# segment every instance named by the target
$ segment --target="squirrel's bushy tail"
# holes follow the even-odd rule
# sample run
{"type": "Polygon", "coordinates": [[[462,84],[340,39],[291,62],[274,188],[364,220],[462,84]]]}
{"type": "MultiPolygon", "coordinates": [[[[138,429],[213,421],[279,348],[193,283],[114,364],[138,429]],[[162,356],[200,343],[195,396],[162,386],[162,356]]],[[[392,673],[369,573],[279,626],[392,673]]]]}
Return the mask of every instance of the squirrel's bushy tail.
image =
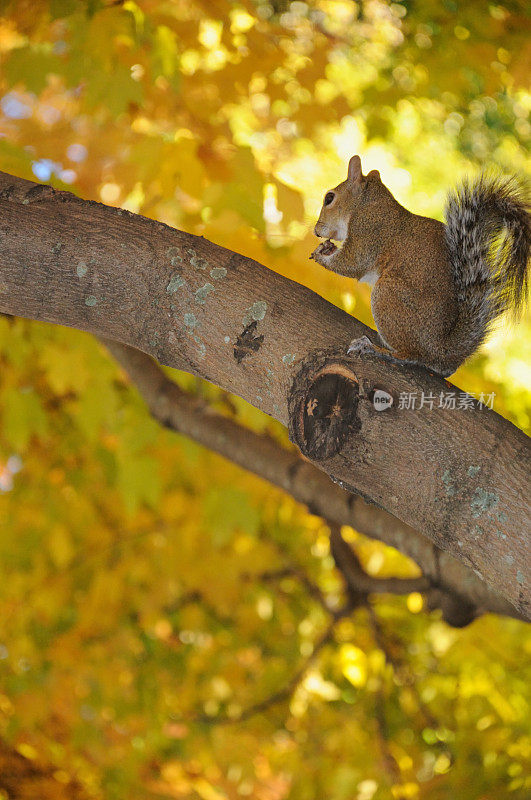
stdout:
{"type": "Polygon", "coordinates": [[[484,175],[471,182],[467,181],[449,194],[445,208],[446,224],[446,237],[460,311],[455,329],[451,337],[460,343],[462,361],[480,345],[494,320],[508,309],[517,314],[526,301],[528,278],[528,266],[531,244],[531,231],[528,194],[516,179],[484,175]]]}

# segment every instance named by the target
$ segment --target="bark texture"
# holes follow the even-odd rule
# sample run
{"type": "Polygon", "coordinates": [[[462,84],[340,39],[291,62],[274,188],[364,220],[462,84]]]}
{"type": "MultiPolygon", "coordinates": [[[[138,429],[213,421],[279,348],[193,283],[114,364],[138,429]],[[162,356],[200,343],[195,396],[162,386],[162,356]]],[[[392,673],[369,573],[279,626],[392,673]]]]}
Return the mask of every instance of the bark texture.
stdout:
{"type": "Polygon", "coordinates": [[[529,616],[531,573],[528,555],[529,508],[528,503],[529,450],[527,438],[515,426],[487,409],[452,410],[444,408],[398,409],[400,393],[422,392],[435,398],[453,388],[448,382],[421,369],[389,365],[371,356],[345,357],[350,340],[372,331],[308,289],[274,273],[258,263],[200,238],[133,214],[86,201],[49,188],[0,173],[0,310],[6,313],[76,327],[149,353],[162,363],[184,369],[237,394],[288,426],[301,450],[344,487],[377,504],[423,534],[467,566],[525,615],[529,616]],[[395,402],[387,411],[376,411],[372,401],[377,388],[389,393],[395,402]]]}

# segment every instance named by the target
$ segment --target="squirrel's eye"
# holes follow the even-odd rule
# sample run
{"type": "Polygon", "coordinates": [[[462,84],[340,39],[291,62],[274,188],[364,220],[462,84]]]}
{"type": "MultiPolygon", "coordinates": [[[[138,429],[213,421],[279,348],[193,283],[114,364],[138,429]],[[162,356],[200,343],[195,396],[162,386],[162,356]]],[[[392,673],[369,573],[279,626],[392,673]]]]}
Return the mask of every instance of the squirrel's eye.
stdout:
{"type": "Polygon", "coordinates": [[[324,204],[325,206],[330,204],[333,200],[335,196],[333,192],[327,192],[324,198],[324,204]]]}

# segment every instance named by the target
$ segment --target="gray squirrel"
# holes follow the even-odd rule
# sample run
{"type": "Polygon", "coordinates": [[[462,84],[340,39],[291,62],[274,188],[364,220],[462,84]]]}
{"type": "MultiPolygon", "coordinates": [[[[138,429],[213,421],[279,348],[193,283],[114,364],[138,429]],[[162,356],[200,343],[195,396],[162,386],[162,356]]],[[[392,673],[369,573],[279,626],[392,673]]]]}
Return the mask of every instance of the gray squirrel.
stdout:
{"type": "Polygon", "coordinates": [[[325,194],[315,234],[325,239],[310,256],[321,265],[342,275],[375,281],[371,301],[373,315],[383,346],[375,345],[365,336],[352,342],[348,351],[357,354],[371,352],[393,363],[419,364],[445,376],[452,374],[481,344],[495,319],[510,309],[516,314],[526,302],[531,235],[528,192],[515,179],[483,175],[472,181],[466,181],[449,195],[445,208],[446,224],[410,212],[400,205],[382,182],[377,169],[363,176],[360,156],[352,156],[346,180],[325,194]],[[344,242],[338,248],[330,239],[344,242]]]}

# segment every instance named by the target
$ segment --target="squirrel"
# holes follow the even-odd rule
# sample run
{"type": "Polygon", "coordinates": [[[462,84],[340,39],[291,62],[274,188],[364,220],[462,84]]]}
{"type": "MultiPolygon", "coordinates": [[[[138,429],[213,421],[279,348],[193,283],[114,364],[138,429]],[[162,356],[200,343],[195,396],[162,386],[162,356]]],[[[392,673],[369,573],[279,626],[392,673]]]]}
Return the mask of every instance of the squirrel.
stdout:
{"type": "Polygon", "coordinates": [[[466,181],[448,195],[445,209],[446,225],[434,219],[413,214],[398,203],[375,169],[363,176],[360,156],[350,158],[347,179],[325,194],[319,218],[314,230],[317,237],[326,238],[309,256],[321,265],[339,274],[374,283],[371,298],[372,311],[382,346],[373,344],[366,335],[353,341],[347,352],[357,354],[372,353],[392,363],[420,365],[447,378],[480,346],[496,317],[511,309],[517,314],[526,301],[531,233],[528,196],[516,179],[482,175],[473,181],[466,181]],[[339,248],[331,239],[344,242],[339,248]]]}

